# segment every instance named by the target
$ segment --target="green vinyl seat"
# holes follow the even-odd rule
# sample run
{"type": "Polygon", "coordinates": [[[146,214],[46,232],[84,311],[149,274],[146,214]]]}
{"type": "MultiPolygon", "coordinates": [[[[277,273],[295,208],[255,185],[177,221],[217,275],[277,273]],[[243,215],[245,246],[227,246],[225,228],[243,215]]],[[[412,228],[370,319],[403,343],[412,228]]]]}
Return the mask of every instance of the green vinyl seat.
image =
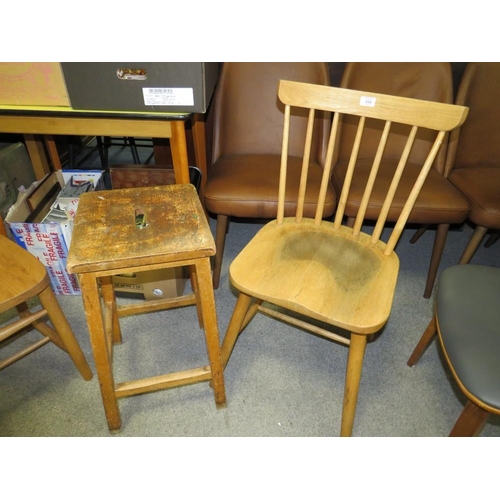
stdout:
{"type": "Polygon", "coordinates": [[[500,415],[500,268],[488,266],[467,264],[452,266],[444,270],[439,277],[436,296],[434,317],[419,342],[408,362],[408,366],[413,366],[425,351],[437,334],[447,363],[456,382],[463,393],[469,400],[449,436],[478,436],[491,413],[500,415]]]}

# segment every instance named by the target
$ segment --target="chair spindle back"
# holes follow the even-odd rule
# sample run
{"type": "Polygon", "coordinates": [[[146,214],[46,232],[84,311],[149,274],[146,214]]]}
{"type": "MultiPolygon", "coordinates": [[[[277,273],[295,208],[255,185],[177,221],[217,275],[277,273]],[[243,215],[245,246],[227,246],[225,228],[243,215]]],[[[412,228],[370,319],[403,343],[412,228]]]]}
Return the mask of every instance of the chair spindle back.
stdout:
{"type": "Polygon", "coordinates": [[[280,225],[284,218],[285,193],[290,127],[291,108],[296,107],[309,109],[308,124],[304,148],[302,171],[296,215],[296,221],[301,223],[307,182],[307,173],[311,149],[315,111],[325,111],[333,114],[321,187],[319,194],[314,224],[321,224],[327,186],[330,178],[340,120],[342,115],[355,115],[359,120],[345,179],[334,220],[334,228],[338,229],[342,224],[347,199],[362,140],[366,118],[384,121],[383,130],[355,222],[352,229],[354,237],[361,232],[368,204],[384,153],[384,149],[390,134],[392,124],[399,123],[410,126],[406,142],[372,234],[371,243],[375,245],[380,238],[386,222],[387,217],[419,128],[431,129],[438,132],[433,145],[423,163],[419,174],[390,236],[385,251],[387,255],[392,252],[402,232],[411,211],[434,160],[448,131],[455,129],[463,123],[467,115],[468,108],[454,105],[354,90],[281,80],[279,84],[278,96],[285,105],[278,212],[277,220],[280,225]]]}

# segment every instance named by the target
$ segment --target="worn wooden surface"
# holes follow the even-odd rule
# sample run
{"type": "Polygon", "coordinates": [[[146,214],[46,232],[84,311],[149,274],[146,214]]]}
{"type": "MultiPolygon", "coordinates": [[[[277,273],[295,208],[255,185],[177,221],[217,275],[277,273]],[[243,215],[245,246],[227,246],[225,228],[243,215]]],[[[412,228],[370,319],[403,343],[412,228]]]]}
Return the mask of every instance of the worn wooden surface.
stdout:
{"type": "Polygon", "coordinates": [[[79,273],[103,270],[107,271],[151,264],[155,264],[211,256],[215,253],[215,243],[194,186],[187,184],[90,192],[82,195],[75,220],[71,247],[66,265],[70,272],[79,273]],[[135,226],[136,210],[144,211],[147,226],[141,230],[135,226]]]}
{"type": "Polygon", "coordinates": [[[50,284],[50,280],[43,265],[32,255],[15,243],[6,237],[0,235],[0,313],[34,296],[50,284]]]}
{"type": "MultiPolygon", "coordinates": [[[[43,178],[50,170],[49,159],[44,150],[44,142],[46,143],[53,169],[59,169],[60,163],[51,141],[51,135],[142,137],[162,138],[169,139],[172,152],[174,169],[177,183],[189,183],[189,163],[186,148],[185,122],[193,116],[188,113],[156,113],[153,118],[146,112],[92,111],[80,111],[64,106],[60,107],[38,106],[16,106],[0,105],[0,131],[4,133],[15,133],[24,134],[27,147],[37,179],[43,178]],[[46,142],[42,136],[49,136],[46,142]]],[[[206,173],[206,155],[198,154],[204,141],[201,131],[193,136],[197,145],[196,150],[196,164],[206,173]]]]}
{"type": "Polygon", "coordinates": [[[468,112],[468,108],[463,106],[456,106],[442,103],[354,90],[350,90],[346,93],[341,89],[310,84],[295,85],[295,82],[289,82],[281,80],[279,90],[279,98],[284,104],[301,107],[319,109],[378,119],[436,130],[451,130],[460,126],[466,119],[468,112]],[[370,98],[369,104],[364,98],[370,98]]]}
{"type": "Polygon", "coordinates": [[[50,340],[56,345],[67,352],[84,379],[89,381],[92,377],[92,373],[88,364],[70,326],[50,286],[50,279],[44,266],[34,256],[6,237],[0,235],[0,313],[16,306],[20,319],[0,328],[0,340],[4,340],[27,327],[36,328],[45,338],[15,353],[0,363],[0,369],[18,360],[42,346],[50,340]],[[32,313],[25,302],[36,295],[39,299],[43,309],[32,313]],[[48,317],[51,321],[53,328],[43,321],[48,317]]]}
{"type": "Polygon", "coordinates": [[[370,245],[369,235],[353,236],[350,228],[342,227],[335,231],[332,223],[326,222],[318,226],[309,218],[299,224],[290,218],[285,218],[282,226],[273,221],[264,227],[231,264],[230,275],[232,284],[245,293],[328,323],[360,333],[374,333],[383,326],[389,315],[399,267],[399,258],[393,253],[389,256],[384,255],[385,244],[370,245]]]}
{"type": "MultiPolygon", "coordinates": [[[[367,338],[381,329],[389,318],[399,269],[399,261],[394,249],[446,132],[462,124],[468,112],[466,107],[282,80],[279,84],[278,97],[285,105],[278,209],[276,220],[264,226],[229,266],[231,284],[241,292],[222,345],[223,363],[225,367],[240,332],[258,310],[266,311],[262,301],[285,309],[277,317],[316,334],[349,345],[341,429],[341,436],[351,436],[367,338]],[[364,219],[392,122],[410,124],[411,130],[372,234],[363,233],[364,219]],[[419,127],[438,130],[436,139],[387,242],[381,238],[389,210],[419,127]],[[385,122],[384,128],[356,219],[351,228],[344,225],[344,211],[361,144],[366,118],[374,118],[385,122]],[[302,210],[306,188],[314,115],[319,110],[334,112],[315,219],[304,218],[302,210]],[[323,206],[338,142],[339,121],[342,114],[360,116],[347,171],[333,223],[323,220],[323,206]],[[307,108],[309,113],[296,214],[294,218],[284,217],[292,107],[307,108]],[[348,331],[345,339],[328,329],[300,322],[292,312],[348,331]]],[[[272,308],[269,313],[276,316],[272,308]]]]}
{"type": "Polygon", "coordinates": [[[67,264],[68,270],[79,275],[85,312],[109,430],[118,430],[121,426],[121,419],[117,398],[140,394],[205,381],[211,381],[216,407],[225,407],[226,400],[216,312],[209,259],[215,252],[215,244],[195,187],[189,183],[172,185],[112,190],[84,194],[80,199],[67,264]],[[127,315],[169,309],[186,305],[196,305],[199,321],[204,330],[209,365],[188,370],[128,381],[115,381],[113,370],[113,345],[122,341],[119,318],[127,315]],[[179,297],[148,301],[144,304],[129,304],[117,306],[111,279],[112,275],[186,265],[189,270],[193,293],[179,297]]]}

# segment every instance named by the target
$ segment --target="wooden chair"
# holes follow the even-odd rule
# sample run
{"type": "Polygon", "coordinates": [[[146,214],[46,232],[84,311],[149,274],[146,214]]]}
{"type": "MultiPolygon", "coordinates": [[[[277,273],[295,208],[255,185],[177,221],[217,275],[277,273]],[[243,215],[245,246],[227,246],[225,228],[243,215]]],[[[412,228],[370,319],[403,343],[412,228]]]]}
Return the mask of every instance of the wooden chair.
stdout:
{"type": "MultiPolygon", "coordinates": [[[[213,284],[216,289],[219,284],[226,235],[228,231],[230,218],[275,219],[277,214],[280,155],[281,151],[281,130],[283,118],[283,105],[277,100],[276,91],[279,79],[288,79],[310,83],[329,85],[328,63],[311,62],[261,63],[224,63],[212,103],[213,133],[212,164],[209,170],[204,191],[204,205],[208,212],[217,216],[216,237],[216,254],[214,259],[213,284]]],[[[329,124],[327,119],[318,113],[310,159],[311,163],[308,174],[310,178],[304,211],[309,216],[313,216],[316,207],[314,203],[321,180],[326,149],[326,141],[329,124]]],[[[304,114],[296,114],[292,119],[297,125],[290,140],[289,185],[288,200],[295,199],[300,176],[300,166],[299,158],[306,130],[307,118],[304,114]]],[[[337,202],[333,186],[329,186],[323,216],[328,217],[333,214],[337,202]]],[[[285,206],[285,214],[292,214],[295,209],[294,202],[288,201],[285,206]]]]}
{"type": "Polygon", "coordinates": [[[452,105],[281,80],[278,94],[285,107],[285,111],[278,214],[277,219],[265,225],[230,265],[230,279],[239,295],[222,347],[223,364],[227,363],[238,335],[259,310],[333,340],[349,346],[341,435],[351,436],[367,336],[379,331],[387,321],[391,308],[399,267],[399,260],[394,250],[413,205],[447,131],[461,125],[468,109],[452,105]],[[393,122],[409,125],[407,141],[401,152],[400,161],[372,235],[362,232],[367,202],[375,182],[383,155],[384,144],[393,122]],[[367,117],[382,120],[384,130],[362,201],[353,228],[342,225],[345,207],[367,117]],[[358,130],[334,222],[322,220],[322,210],[331,169],[339,121],[342,115],[359,116],[358,130]],[[387,243],[381,240],[382,231],[400,178],[417,131],[422,127],[439,131],[434,144],[423,164],[419,175],[387,243]],[[329,140],[323,179],[314,219],[305,217],[303,211],[313,123],[316,110],[334,112],[333,123],[329,140]],[[304,150],[303,169],[295,217],[285,217],[285,190],[287,179],[288,148],[291,109],[293,105],[309,110],[308,132],[304,150]],[[351,332],[346,336],[309,323],[309,318],[351,332]],[[273,304],[272,308],[265,306],[264,301],[273,304]]]}
{"type": "Polygon", "coordinates": [[[0,342],[12,337],[16,334],[29,328],[34,328],[42,334],[43,338],[23,349],[16,352],[0,362],[0,370],[6,367],[51,341],[60,348],[68,353],[82,376],[86,380],[92,379],[92,373],[82,351],[60,306],[50,286],[50,279],[44,266],[33,256],[27,251],[6,237],[6,232],[2,221],[0,222],[0,251],[0,314],[16,307],[20,318],[10,322],[0,328],[0,342]],[[37,296],[43,308],[32,312],[26,301],[37,296]],[[54,327],[52,327],[44,320],[47,316],[54,327]]]}
{"type": "Polygon", "coordinates": [[[470,111],[467,121],[462,129],[454,131],[450,137],[450,145],[447,156],[446,168],[451,171],[448,178],[470,201],[471,209],[467,219],[475,226],[475,230],[459,261],[460,265],[469,263],[487,232],[493,231],[485,246],[490,246],[498,237],[500,230],[500,123],[498,119],[500,112],[500,63],[468,63],[461,80],[456,99],[457,104],[469,107],[470,111]]]}
{"type": "Polygon", "coordinates": [[[408,361],[408,366],[414,366],[437,335],[447,363],[456,382],[468,401],[449,435],[453,437],[472,437],[480,434],[490,414],[500,414],[500,366],[498,362],[500,358],[500,269],[482,265],[457,265],[444,269],[438,281],[434,316],[408,361]]]}
{"type": "MultiPolygon", "coordinates": [[[[419,62],[415,63],[401,62],[356,62],[347,64],[341,83],[342,87],[353,89],[446,103],[453,103],[453,84],[451,63],[442,62],[419,62]]],[[[421,229],[417,231],[410,241],[414,244],[429,226],[436,226],[434,243],[430,260],[424,294],[425,299],[431,296],[450,226],[465,222],[470,209],[468,199],[445,176],[446,147],[442,147],[439,152],[409,216],[408,223],[420,225],[421,229]]],[[[382,129],[373,123],[366,123],[363,144],[358,156],[359,164],[355,171],[344,214],[348,217],[347,225],[353,225],[362,198],[372,161],[375,156],[382,129]]],[[[419,172],[421,159],[426,157],[434,141],[435,133],[428,130],[421,130],[415,142],[388,217],[388,222],[396,222],[419,172]]],[[[374,186],[365,216],[366,220],[377,220],[387,188],[399,159],[401,144],[405,137],[399,134],[397,127],[393,127],[384,150],[384,158],[380,166],[380,173],[374,186]]],[[[339,135],[338,159],[333,169],[333,181],[338,190],[343,183],[356,130],[356,122],[351,118],[346,117],[341,124],[339,135]]]]}

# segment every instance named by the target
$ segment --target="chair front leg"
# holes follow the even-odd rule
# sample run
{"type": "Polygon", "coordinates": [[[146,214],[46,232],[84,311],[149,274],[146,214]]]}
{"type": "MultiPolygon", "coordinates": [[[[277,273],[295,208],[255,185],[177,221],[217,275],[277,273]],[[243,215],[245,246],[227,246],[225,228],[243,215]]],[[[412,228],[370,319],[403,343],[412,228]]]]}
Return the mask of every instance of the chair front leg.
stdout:
{"type": "Polygon", "coordinates": [[[240,292],[231,318],[225,335],[221,350],[222,362],[224,368],[225,368],[229,359],[238,336],[242,329],[244,324],[246,325],[248,321],[244,323],[252,301],[252,297],[240,292]]]}
{"type": "Polygon", "coordinates": [[[437,328],[436,321],[434,316],[426,329],[410,357],[407,362],[407,365],[411,367],[414,366],[425,352],[436,336],[437,334],[437,328]]]}
{"type": "Polygon", "coordinates": [[[341,429],[341,437],[348,437],[352,435],[353,426],[357,402],[358,393],[362,370],[362,368],[367,339],[366,335],[352,333],[348,357],[345,385],[341,429]]]}

